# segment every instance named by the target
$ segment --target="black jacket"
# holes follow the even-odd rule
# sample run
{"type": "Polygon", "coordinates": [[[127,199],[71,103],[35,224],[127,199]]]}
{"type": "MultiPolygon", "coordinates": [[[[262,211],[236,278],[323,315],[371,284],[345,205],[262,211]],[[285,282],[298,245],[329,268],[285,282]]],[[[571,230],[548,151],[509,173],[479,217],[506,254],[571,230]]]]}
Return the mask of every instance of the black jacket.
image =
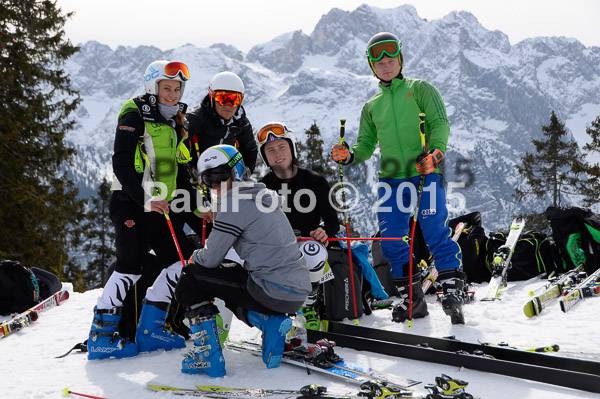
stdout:
{"type": "Polygon", "coordinates": [[[191,163],[194,168],[197,164],[198,156],[209,147],[220,144],[226,144],[236,146],[242,155],[245,166],[252,172],[255,168],[258,151],[251,124],[246,116],[244,108],[240,106],[237,112],[231,119],[227,125],[225,125],[223,119],[219,116],[211,105],[209,96],[207,94],[201,104],[185,114],[189,124],[188,128],[189,136],[188,146],[192,154],[193,159],[191,163]]]}
{"type": "Polygon", "coordinates": [[[298,172],[292,179],[284,180],[279,179],[272,171],[265,175],[261,180],[268,188],[276,191],[281,195],[285,194],[281,190],[283,184],[287,184],[287,193],[285,201],[284,211],[293,229],[299,230],[303,237],[308,237],[310,232],[316,229],[320,224],[322,220],[324,224],[324,229],[328,236],[332,237],[337,234],[340,226],[337,214],[330,201],[330,187],[327,181],[323,176],[303,168],[298,168],[298,172]],[[310,198],[306,194],[298,196],[298,200],[301,208],[308,208],[306,212],[302,212],[294,207],[294,197],[300,189],[308,189],[315,193],[316,199],[316,205],[311,209],[309,208],[310,202],[310,198]]]}

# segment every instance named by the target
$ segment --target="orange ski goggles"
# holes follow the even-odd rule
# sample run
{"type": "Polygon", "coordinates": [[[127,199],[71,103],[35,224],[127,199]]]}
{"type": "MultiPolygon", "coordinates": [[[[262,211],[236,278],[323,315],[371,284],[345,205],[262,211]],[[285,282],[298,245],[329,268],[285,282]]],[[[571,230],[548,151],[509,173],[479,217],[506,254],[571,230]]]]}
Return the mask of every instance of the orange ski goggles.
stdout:
{"type": "Polygon", "coordinates": [[[272,124],[262,127],[257,134],[257,138],[258,144],[262,144],[268,141],[272,141],[279,138],[284,138],[287,132],[283,126],[279,124],[272,124]]]}
{"type": "Polygon", "coordinates": [[[170,62],[165,66],[164,71],[165,76],[172,78],[176,77],[179,74],[184,81],[190,79],[190,75],[188,67],[184,63],[180,62],[170,62]]]}
{"type": "Polygon", "coordinates": [[[213,99],[218,103],[223,106],[229,105],[234,106],[239,106],[242,102],[243,98],[242,94],[238,92],[220,91],[216,91],[214,94],[213,99]]]}

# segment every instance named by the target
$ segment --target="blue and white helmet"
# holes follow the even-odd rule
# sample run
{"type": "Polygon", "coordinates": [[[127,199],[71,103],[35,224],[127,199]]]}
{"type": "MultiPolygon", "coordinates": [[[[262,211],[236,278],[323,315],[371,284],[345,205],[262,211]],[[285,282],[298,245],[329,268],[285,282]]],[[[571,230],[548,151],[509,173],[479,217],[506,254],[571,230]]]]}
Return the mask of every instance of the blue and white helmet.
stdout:
{"type": "Polygon", "coordinates": [[[229,176],[233,176],[233,181],[238,182],[245,180],[245,166],[240,152],[234,147],[230,145],[225,145],[221,144],[210,147],[201,154],[198,160],[197,168],[200,174],[201,181],[211,188],[212,184],[227,180],[229,176]]]}

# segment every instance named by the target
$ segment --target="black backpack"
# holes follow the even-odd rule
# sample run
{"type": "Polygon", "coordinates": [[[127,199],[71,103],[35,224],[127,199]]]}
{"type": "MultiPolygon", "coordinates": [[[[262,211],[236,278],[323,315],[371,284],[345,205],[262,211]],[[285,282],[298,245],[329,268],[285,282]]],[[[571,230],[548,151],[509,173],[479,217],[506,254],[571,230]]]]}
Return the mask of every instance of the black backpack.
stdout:
{"type": "MultiPolygon", "coordinates": [[[[526,280],[545,272],[549,274],[556,269],[555,261],[552,250],[553,243],[545,234],[540,232],[529,231],[521,234],[515,248],[511,261],[511,266],[508,270],[507,275],[507,280],[511,281],[526,280]]],[[[487,255],[486,268],[491,278],[492,267],[494,254],[500,246],[505,244],[508,234],[503,232],[491,232],[487,244],[487,255]]]]}
{"type": "Polygon", "coordinates": [[[322,296],[323,306],[319,306],[321,319],[339,321],[345,318],[354,319],[354,307],[356,305],[357,317],[362,316],[363,312],[362,283],[362,275],[361,266],[355,261],[353,262],[354,288],[354,296],[351,287],[351,277],[349,263],[348,251],[335,242],[330,242],[327,248],[328,254],[328,263],[334,276],[334,279],[328,281],[323,284],[322,296]]]}
{"type": "Polygon", "coordinates": [[[548,207],[544,213],[550,222],[552,230],[552,234],[560,255],[560,261],[557,266],[560,273],[570,270],[583,263],[588,274],[592,273],[600,267],[600,219],[595,216],[589,209],[574,207],[548,207]]]}
{"type": "Polygon", "coordinates": [[[486,247],[488,239],[482,226],[481,216],[480,212],[473,212],[468,214],[449,220],[449,226],[453,232],[458,224],[462,222],[465,226],[457,241],[461,249],[463,264],[463,271],[466,273],[468,282],[479,283],[489,281],[492,273],[486,268],[486,255],[487,257],[486,247]]]}
{"type": "Polygon", "coordinates": [[[40,289],[37,277],[32,270],[16,261],[4,260],[0,264],[0,315],[9,315],[13,313],[20,313],[32,307],[37,304],[43,299],[40,294],[40,289]]]}

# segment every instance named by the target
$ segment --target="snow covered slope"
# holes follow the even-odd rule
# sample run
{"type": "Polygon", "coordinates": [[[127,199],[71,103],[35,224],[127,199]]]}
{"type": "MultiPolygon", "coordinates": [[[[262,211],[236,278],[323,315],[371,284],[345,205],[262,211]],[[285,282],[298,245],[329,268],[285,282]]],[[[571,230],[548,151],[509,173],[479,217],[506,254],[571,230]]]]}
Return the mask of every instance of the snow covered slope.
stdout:
{"type": "MultiPolygon", "coordinates": [[[[88,361],[85,354],[75,353],[61,359],[54,359],[86,338],[91,324],[93,307],[100,290],[93,290],[83,293],[73,293],[65,303],[42,314],[34,324],[0,341],[0,396],[7,398],[59,398],[63,389],[68,386],[72,391],[114,399],[125,398],[176,398],[168,393],[154,393],[146,390],[146,383],[156,383],[191,388],[196,384],[239,387],[282,388],[297,389],[306,384],[315,383],[327,386],[332,393],[356,393],[356,387],[316,374],[307,375],[305,370],[284,364],[276,369],[267,370],[259,357],[226,350],[227,376],[219,379],[211,379],[205,376],[184,375],[179,371],[183,350],[148,353],[133,358],[117,360],[88,361]]],[[[600,361],[600,344],[597,339],[600,320],[598,309],[600,298],[592,298],[579,304],[567,314],[561,312],[557,303],[552,304],[539,318],[527,319],[522,312],[522,307],[527,298],[527,292],[541,283],[535,283],[517,289],[501,301],[491,302],[475,302],[465,306],[466,325],[453,327],[432,294],[427,297],[430,315],[424,319],[414,320],[414,327],[391,322],[391,311],[379,309],[370,316],[360,317],[360,325],[438,337],[454,335],[460,340],[474,342],[478,340],[505,341],[510,343],[535,346],[559,344],[563,350],[582,352],[600,361]]],[[[337,352],[347,360],[361,363],[394,374],[429,383],[443,373],[470,382],[467,391],[482,399],[565,399],[569,398],[592,399],[600,395],[535,382],[453,367],[338,348],[337,352]]],[[[239,339],[260,340],[260,332],[236,320],[232,325],[231,337],[239,339]]],[[[486,284],[476,287],[477,294],[482,294],[486,284]]]]}

